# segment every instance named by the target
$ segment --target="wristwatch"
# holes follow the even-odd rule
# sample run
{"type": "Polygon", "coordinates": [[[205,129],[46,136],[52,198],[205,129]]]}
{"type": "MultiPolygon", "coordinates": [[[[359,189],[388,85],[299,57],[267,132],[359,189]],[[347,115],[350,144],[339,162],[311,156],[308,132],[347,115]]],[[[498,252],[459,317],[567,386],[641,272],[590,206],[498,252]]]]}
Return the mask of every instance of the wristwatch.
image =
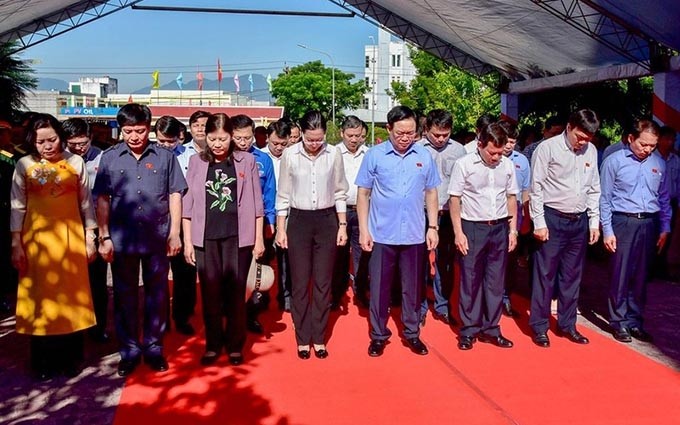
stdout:
{"type": "Polygon", "coordinates": [[[99,242],[100,244],[107,240],[111,240],[111,236],[109,235],[105,236],[99,236],[99,242]]]}
{"type": "Polygon", "coordinates": [[[439,230],[439,226],[434,226],[430,225],[429,227],[428,225],[428,229],[431,229],[437,231],[439,230]]]}

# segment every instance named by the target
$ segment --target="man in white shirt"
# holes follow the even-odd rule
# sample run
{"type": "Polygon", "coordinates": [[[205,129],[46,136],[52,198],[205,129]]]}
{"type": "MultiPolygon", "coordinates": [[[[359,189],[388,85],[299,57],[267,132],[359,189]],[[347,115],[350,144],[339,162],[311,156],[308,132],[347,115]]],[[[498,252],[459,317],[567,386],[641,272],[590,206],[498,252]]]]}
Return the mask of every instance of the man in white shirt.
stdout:
{"type": "MultiPolygon", "coordinates": [[[[439,228],[439,243],[435,251],[435,273],[432,282],[434,297],[433,317],[447,324],[455,324],[454,320],[450,313],[449,300],[453,289],[455,249],[452,227],[449,212],[449,200],[448,189],[452,171],[456,161],[466,155],[465,147],[450,138],[453,125],[453,118],[450,112],[440,109],[435,109],[428,113],[425,120],[424,136],[418,143],[428,151],[434,160],[442,182],[437,189],[438,197],[439,220],[436,224],[439,228]]],[[[424,323],[428,307],[428,302],[425,296],[421,308],[421,324],[424,323]]],[[[429,267],[427,267],[427,274],[429,277],[429,267]]]]}
{"type": "Polygon", "coordinates": [[[459,310],[462,322],[458,345],[461,350],[472,349],[475,338],[502,348],[511,348],[514,344],[501,334],[499,325],[508,251],[513,251],[517,243],[517,195],[519,191],[515,175],[514,164],[502,154],[507,141],[507,132],[498,124],[494,123],[480,130],[478,151],[462,158],[454,165],[448,192],[451,196],[450,211],[454,230],[456,247],[460,252],[461,280],[459,310]]]}
{"type": "Polygon", "coordinates": [[[530,325],[534,333],[533,342],[540,347],[550,347],[548,333],[551,298],[554,292],[558,294],[558,332],[574,343],[586,344],[590,341],[576,330],[577,307],[587,245],[596,243],[599,238],[599,216],[600,180],[597,164],[597,150],[590,141],[599,128],[599,121],[594,111],[583,109],[573,113],[570,117],[565,132],[544,141],[536,148],[532,158],[530,200],[530,213],[534,223],[534,237],[541,243],[535,254],[531,306],[530,325]]]}
{"type": "Polygon", "coordinates": [[[496,118],[491,115],[485,113],[478,118],[476,122],[475,131],[476,136],[474,140],[471,141],[464,145],[464,147],[467,153],[474,153],[477,149],[479,141],[479,135],[482,129],[492,123],[496,122],[496,118]]]}
{"type": "Polygon", "coordinates": [[[332,288],[331,309],[336,311],[340,306],[347,289],[348,273],[353,282],[352,287],[356,302],[364,308],[368,308],[368,261],[371,254],[362,251],[359,241],[359,235],[358,218],[356,209],[357,197],[357,187],[354,183],[359,169],[368,148],[364,145],[368,129],[367,124],[354,115],[348,115],[343,121],[341,128],[342,143],[335,146],[342,156],[346,179],[349,184],[347,204],[347,235],[350,243],[337,248],[332,288]],[[350,246],[351,247],[352,269],[351,273],[349,268],[350,260],[350,246]]]}
{"type": "MultiPolygon", "coordinates": [[[[279,120],[269,124],[267,128],[267,144],[262,150],[272,159],[277,189],[279,181],[281,159],[284,149],[289,145],[290,131],[290,124],[284,120],[279,120]]],[[[267,250],[275,249],[277,262],[277,276],[278,292],[277,299],[280,309],[287,312],[291,311],[291,303],[292,287],[290,269],[290,264],[288,260],[288,250],[268,243],[267,250]]]]}

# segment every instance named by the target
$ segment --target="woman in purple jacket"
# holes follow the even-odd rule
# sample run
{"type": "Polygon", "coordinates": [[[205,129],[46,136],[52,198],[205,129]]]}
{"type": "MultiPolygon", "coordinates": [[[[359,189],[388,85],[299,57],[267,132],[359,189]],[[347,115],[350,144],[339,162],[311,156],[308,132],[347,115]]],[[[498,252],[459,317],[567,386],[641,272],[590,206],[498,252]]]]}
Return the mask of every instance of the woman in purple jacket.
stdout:
{"type": "Polygon", "coordinates": [[[183,225],[186,262],[197,266],[200,283],[206,338],[206,350],[200,363],[207,366],[216,362],[224,344],[232,365],[240,365],[243,361],[242,351],[246,337],[245,290],[248,271],[253,256],[258,259],[264,252],[263,235],[263,205],[258,171],[253,155],[233,149],[231,120],[227,115],[219,113],[210,116],[206,122],[207,148],[202,154],[191,156],[186,177],[188,190],[183,199],[183,225]],[[223,322],[226,315],[226,328],[223,322]]]}

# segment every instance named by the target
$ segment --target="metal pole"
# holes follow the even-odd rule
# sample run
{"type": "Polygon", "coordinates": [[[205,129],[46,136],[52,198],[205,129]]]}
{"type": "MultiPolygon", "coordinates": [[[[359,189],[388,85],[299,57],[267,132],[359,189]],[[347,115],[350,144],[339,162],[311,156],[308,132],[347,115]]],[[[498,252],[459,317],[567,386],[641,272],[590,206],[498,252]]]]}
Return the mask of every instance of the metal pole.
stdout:
{"type": "Polygon", "coordinates": [[[376,85],[376,68],[377,60],[376,62],[377,45],[373,36],[369,36],[373,43],[372,66],[372,71],[371,94],[371,146],[375,146],[375,111],[376,103],[375,99],[376,85]]]}
{"type": "Polygon", "coordinates": [[[334,61],[331,55],[324,51],[312,48],[302,44],[297,44],[298,47],[316,52],[327,56],[330,60],[332,68],[332,121],[335,126],[335,86],[335,66],[334,61]]]}

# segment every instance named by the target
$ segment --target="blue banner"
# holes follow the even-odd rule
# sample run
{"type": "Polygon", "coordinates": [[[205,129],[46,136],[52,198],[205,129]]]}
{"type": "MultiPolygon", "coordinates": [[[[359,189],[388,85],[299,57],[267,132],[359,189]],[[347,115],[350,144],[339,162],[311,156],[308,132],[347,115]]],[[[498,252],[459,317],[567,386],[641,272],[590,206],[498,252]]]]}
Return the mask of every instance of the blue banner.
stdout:
{"type": "Polygon", "coordinates": [[[60,109],[60,115],[79,116],[94,116],[92,117],[101,116],[116,116],[118,112],[119,108],[111,107],[100,108],[86,107],[66,107],[60,109]]]}

